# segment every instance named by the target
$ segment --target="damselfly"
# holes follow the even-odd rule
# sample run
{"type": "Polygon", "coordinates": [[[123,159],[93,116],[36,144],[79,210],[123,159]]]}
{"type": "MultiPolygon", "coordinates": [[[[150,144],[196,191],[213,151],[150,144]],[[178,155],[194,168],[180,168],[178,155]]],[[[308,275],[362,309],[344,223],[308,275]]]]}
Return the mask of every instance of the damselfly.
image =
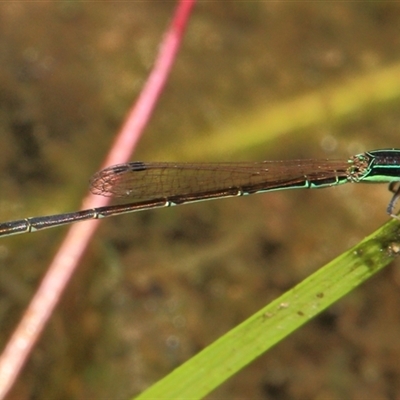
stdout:
{"type": "Polygon", "coordinates": [[[347,160],[312,159],[280,161],[199,163],[143,162],[134,162],[112,166],[98,172],[91,179],[91,191],[95,194],[118,197],[133,197],[135,202],[119,205],[114,205],[55,215],[27,218],[8,222],[0,223],[0,236],[6,236],[37,231],[43,229],[93,219],[97,219],[139,211],[185,204],[207,200],[247,195],[285,189],[320,188],[335,186],[349,182],[358,183],[389,183],[389,188],[394,194],[387,208],[387,212],[395,219],[394,210],[395,204],[400,196],[400,187],[394,187],[400,180],[400,148],[369,151],[352,157],[347,160]]]}

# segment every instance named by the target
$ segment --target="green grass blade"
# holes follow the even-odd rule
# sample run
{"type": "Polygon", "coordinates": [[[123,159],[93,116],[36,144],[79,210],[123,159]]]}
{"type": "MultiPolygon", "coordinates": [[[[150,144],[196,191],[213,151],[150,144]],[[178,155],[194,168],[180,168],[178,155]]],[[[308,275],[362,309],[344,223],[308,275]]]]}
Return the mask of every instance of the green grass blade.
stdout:
{"type": "Polygon", "coordinates": [[[391,262],[400,254],[400,222],[392,220],[355,246],[338,257],[229,332],[137,397],[137,399],[201,399],[233,375],[291,333],[365,281],[391,262]]]}
{"type": "Polygon", "coordinates": [[[372,72],[344,79],[332,85],[328,85],[317,90],[308,92],[295,97],[262,106],[259,111],[243,112],[226,127],[217,131],[206,137],[202,135],[187,142],[183,141],[168,151],[164,147],[161,154],[153,154],[154,159],[182,159],[190,160],[197,159],[201,160],[215,158],[219,160],[229,157],[236,153],[242,154],[244,150],[257,148],[272,140],[278,140],[283,135],[294,135],[300,128],[305,130],[328,123],[342,123],[347,119],[352,118],[363,110],[375,109],[385,104],[394,104],[400,98],[400,63],[383,68],[372,72]]]}

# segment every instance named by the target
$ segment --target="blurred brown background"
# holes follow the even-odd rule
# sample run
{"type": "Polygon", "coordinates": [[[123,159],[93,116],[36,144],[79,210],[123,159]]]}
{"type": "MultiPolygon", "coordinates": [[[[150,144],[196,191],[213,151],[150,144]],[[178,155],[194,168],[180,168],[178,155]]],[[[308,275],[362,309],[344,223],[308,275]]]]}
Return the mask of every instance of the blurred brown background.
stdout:
{"type": "MultiPolygon", "coordinates": [[[[385,185],[347,185],[319,191],[286,191],[244,198],[223,200],[124,216],[104,221],[81,266],[9,399],[125,399],[137,394],[314,271],[353,245],[388,219],[385,210],[390,197],[385,185]]],[[[250,160],[300,158],[343,158],[373,148],[400,147],[398,136],[400,124],[400,91],[387,96],[367,95],[381,82],[367,78],[364,94],[357,97],[349,82],[367,76],[386,78],[385,70],[400,65],[400,5],[382,2],[225,2],[198,2],[174,70],[152,120],[133,160],[250,160]],[[310,93],[319,93],[322,103],[327,103],[325,116],[305,125],[293,106],[294,99],[306,99],[310,93]],[[343,115],[330,108],[327,93],[338,88],[357,105],[343,115]],[[292,126],[285,132],[275,131],[261,118],[278,107],[293,111],[275,118],[292,126]]],[[[138,94],[152,64],[165,29],[176,4],[171,2],[49,2],[29,4],[13,2],[0,4],[0,217],[2,221],[76,210],[92,173],[96,171],[126,112],[138,94]]],[[[400,274],[395,263],[225,383],[207,398],[296,399],[393,399],[400,398],[400,274]]],[[[4,346],[63,237],[65,228],[0,240],[0,341],[4,346]]],[[[396,88],[396,74],[388,76],[388,87],[396,88]]]]}

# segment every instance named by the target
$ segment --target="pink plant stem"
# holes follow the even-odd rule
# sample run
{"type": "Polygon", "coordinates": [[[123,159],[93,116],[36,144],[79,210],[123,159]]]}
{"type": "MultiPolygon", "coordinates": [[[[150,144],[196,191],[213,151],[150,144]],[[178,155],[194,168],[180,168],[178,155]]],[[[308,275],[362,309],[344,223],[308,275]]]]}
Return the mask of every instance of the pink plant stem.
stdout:
{"type": "MultiPolygon", "coordinates": [[[[98,225],[99,220],[80,223],[71,227],[53,260],[36,293],[27,308],[19,324],[11,337],[0,358],[0,399],[4,399],[12,386],[59,300],[69,280],[77,267],[80,260],[98,225]]],[[[129,158],[150,118],[153,110],[165,84],[183,38],[184,31],[196,0],[181,0],[178,5],[174,16],[161,45],[155,65],[136,103],[129,112],[120,132],[116,138],[104,164],[108,165],[126,162],[129,158]]],[[[93,208],[107,205],[109,198],[94,196],[89,194],[83,201],[83,208],[93,208]]]]}

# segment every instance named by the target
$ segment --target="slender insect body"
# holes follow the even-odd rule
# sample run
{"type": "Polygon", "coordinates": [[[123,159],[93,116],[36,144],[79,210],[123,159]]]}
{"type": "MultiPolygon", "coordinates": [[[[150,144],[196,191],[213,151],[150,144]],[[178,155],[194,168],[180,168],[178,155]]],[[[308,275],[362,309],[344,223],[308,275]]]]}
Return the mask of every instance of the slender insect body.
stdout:
{"type": "Polygon", "coordinates": [[[0,223],[0,236],[7,236],[22,233],[26,233],[86,220],[104,218],[128,213],[222,198],[242,196],[279,190],[307,188],[311,189],[331,187],[346,183],[390,183],[390,187],[394,194],[386,210],[392,217],[397,218],[393,213],[396,202],[400,197],[400,186],[395,188],[394,182],[400,181],[400,149],[384,149],[371,151],[354,156],[347,160],[301,160],[225,163],[155,163],[135,162],[113,166],[96,173],[91,180],[91,193],[107,196],[122,197],[133,196],[136,201],[126,204],[108,206],[62,214],[28,218],[4,223],[0,223]]]}

